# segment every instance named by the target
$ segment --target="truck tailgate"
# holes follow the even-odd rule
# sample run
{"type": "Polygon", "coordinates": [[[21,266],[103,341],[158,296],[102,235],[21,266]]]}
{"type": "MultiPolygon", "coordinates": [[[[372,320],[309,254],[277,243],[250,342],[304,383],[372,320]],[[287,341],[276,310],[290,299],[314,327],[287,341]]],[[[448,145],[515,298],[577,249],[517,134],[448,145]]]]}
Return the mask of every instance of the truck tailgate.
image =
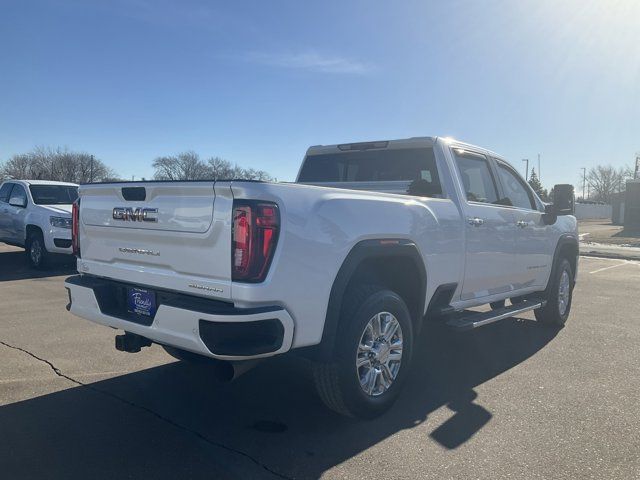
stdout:
{"type": "Polygon", "coordinates": [[[217,184],[211,182],[152,182],[132,184],[93,184],[80,187],[80,244],[81,258],[77,265],[81,272],[138,284],[170,289],[207,297],[231,298],[231,226],[232,198],[229,183],[217,184]]]}

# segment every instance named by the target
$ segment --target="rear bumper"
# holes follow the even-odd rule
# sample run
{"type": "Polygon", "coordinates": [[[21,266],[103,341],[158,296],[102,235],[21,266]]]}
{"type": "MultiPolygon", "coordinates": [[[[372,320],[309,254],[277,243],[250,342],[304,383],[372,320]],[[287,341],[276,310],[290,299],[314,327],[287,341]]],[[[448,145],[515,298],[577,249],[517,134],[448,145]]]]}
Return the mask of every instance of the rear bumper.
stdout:
{"type": "Polygon", "coordinates": [[[294,322],[286,310],[277,306],[250,308],[236,308],[231,304],[173,292],[156,290],[157,300],[157,311],[153,317],[138,318],[127,313],[121,308],[121,289],[126,288],[128,284],[86,275],[68,277],[65,283],[69,296],[68,310],[75,315],[97,323],[141,335],[155,342],[223,360],[239,360],[272,356],[289,351],[293,340],[294,322]]]}

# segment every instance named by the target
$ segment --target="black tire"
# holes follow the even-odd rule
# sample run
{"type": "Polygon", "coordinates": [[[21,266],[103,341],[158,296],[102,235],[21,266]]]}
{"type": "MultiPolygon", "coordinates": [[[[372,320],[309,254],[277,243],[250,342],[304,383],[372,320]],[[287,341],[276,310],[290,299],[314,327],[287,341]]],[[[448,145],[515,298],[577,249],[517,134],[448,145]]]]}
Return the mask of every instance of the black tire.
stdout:
{"type": "Polygon", "coordinates": [[[489,303],[492,310],[496,310],[504,308],[506,304],[504,299],[499,301],[489,303]]]}
{"type": "MultiPolygon", "coordinates": [[[[403,299],[393,291],[376,286],[366,285],[356,288],[345,295],[344,306],[341,317],[338,335],[334,349],[334,360],[330,363],[314,363],[314,379],[319,396],[330,409],[347,416],[369,419],[380,415],[389,409],[397,398],[405,382],[410,369],[413,343],[413,328],[409,311],[403,299]],[[355,362],[358,355],[358,349],[367,325],[378,313],[386,312],[392,314],[385,316],[387,324],[393,316],[399,325],[402,336],[402,354],[396,375],[386,390],[373,394],[367,394],[361,384],[360,371],[355,362]]],[[[383,376],[375,376],[374,388],[378,388],[378,379],[382,380],[383,376]]],[[[366,367],[370,370],[376,370],[371,367],[366,367]]],[[[392,352],[387,350],[386,356],[392,352]]]]}
{"type": "Polygon", "coordinates": [[[545,307],[538,309],[534,311],[536,319],[543,324],[559,328],[564,326],[570,313],[574,283],[573,271],[570,262],[565,258],[561,258],[554,273],[549,285],[546,296],[547,303],[545,307]],[[568,291],[565,297],[564,306],[564,312],[561,300],[561,283],[567,284],[565,279],[563,283],[563,277],[566,273],[568,277],[568,291]]]}
{"type": "Polygon", "coordinates": [[[40,231],[36,231],[29,234],[26,243],[26,253],[29,266],[36,269],[43,269],[48,265],[49,255],[46,249],[42,233],[40,231]]]}

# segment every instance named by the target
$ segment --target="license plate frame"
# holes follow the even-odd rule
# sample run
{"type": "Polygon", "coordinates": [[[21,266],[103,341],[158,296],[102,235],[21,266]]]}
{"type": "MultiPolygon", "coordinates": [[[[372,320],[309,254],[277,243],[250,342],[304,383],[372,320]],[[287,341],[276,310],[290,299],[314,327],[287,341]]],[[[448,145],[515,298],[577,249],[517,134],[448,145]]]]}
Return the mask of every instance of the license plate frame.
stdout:
{"type": "Polygon", "coordinates": [[[126,290],[127,312],[134,315],[138,315],[144,317],[154,317],[157,310],[156,294],[154,291],[137,287],[128,287],[126,290]]]}

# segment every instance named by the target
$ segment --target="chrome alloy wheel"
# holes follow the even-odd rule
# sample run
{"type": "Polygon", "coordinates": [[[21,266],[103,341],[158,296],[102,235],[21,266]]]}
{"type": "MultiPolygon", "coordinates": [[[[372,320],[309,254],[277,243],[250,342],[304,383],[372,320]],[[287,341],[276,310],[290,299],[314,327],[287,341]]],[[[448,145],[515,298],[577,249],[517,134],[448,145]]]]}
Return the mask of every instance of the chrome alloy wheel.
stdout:
{"type": "Polygon", "coordinates": [[[559,284],[558,299],[558,307],[560,315],[564,316],[568,306],[570,297],[570,279],[569,274],[567,270],[563,270],[559,284]]]}
{"type": "Polygon", "coordinates": [[[379,312],[368,321],[360,340],[356,357],[356,370],[362,390],[370,396],[379,396],[388,390],[396,378],[400,369],[402,357],[403,343],[402,329],[396,317],[388,312],[379,312]]]}
{"type": "Polygon", "coordinates": [[[34,265],[39,265],[42,257],[42,246],[39,239],[35,239],[31,242],[30,249],[30,254],[31,260],[34,265]]]}

